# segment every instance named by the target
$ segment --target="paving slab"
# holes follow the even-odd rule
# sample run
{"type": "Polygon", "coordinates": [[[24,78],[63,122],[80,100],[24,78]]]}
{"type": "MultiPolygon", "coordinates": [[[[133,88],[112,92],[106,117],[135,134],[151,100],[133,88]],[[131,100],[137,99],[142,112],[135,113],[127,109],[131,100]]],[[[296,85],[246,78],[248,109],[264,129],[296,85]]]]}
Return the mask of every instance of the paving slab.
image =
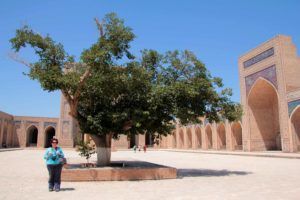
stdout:
{"type": "MultiPolygon", "coordinates": [[[[118,151],[112,153],[112,160],[116,161],[121,160],[131,160],[144,161],[174,167],[178,169],[178,179],[165,180],[125,181],[85,182],[62,182],[62,192],[48,192],[47,185],[48,174],[43,158],[44,150],[28,150],[24,149],[19,151],[8,151],[0,153],[0,199],[16,200],[23,199],[63,199],[82,200],[86,199],[117,200],[155,200],[159,199],[164,200],[207,200],[224,200],[231,199],[235,200],[248,199],[263,200],[267,199],[278,200],[287,200],[291,199],[299,200],[300,194],[300,159],[295,159],[226,155],[176,152],[162,151],[150,151],[146,153],[140,152],[135,153],[131,151],[118,151]]],[[[74,150],[64,150],[69,162],[85,162],[74,150]]],[[[97,158],[92,156],[92,161],[97,158]]]]}

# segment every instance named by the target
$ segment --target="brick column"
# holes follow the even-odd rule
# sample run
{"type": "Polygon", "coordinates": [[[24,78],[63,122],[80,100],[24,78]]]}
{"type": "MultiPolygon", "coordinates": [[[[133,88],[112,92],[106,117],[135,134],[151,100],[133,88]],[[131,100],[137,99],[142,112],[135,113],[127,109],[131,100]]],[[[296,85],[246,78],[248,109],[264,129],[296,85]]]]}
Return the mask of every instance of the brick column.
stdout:
{"type": "Polygon", "coordinates": [[[214,121],[212,124],[212,128],[211,126],[212,130],[212,149],[217,150],[218,148],[218,138],[217,129],[217,125],[214,121]]]}

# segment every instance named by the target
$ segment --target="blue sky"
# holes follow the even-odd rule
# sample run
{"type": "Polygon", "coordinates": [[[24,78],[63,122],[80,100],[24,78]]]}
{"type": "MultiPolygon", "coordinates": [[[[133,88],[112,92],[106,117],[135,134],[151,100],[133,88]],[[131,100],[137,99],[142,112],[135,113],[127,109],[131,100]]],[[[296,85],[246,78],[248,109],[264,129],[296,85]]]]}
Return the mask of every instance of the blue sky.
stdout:
{"type": "MultiPolygon", "coordinates": [[[[62,43],[68,52],[78,57],[83,49],[88,47],[97,40],[98,33],[93,20],[94,17],[102,18],[106,13],[115,12],[124,19],[126,24],[132,28],[137,37],[132,44],[132,51],[138,55],[139,51],[145,48],[157,50],[161,52],[177,49],[181,50],[188,49],[194,52],[206,65],[213,75],[223,78],[225,86],[232,88],[234,93],[233,100],[239,102],[240,96],[237,61],[239,56],[263,42],[279,34],[291,35],[294,42],[300,49],[300,0],[180,0],[122,0],[93,0],[67,0],[28,0],[24,1],[10,0],[1,0],[0,6],[0,110],[14,115],[59,117],[60,92],[54,92],[50,93],[43,91],[37,82],[31,80],[21,73],[27,71],[26,67],[11,60],[7,55],[11,50],[8,40],[14,36],[15,30],[25,24],[29,25],[36,31],[44,35],[49,33],[54,40],[62,43]]],[[[21,51],[21,57],[31,61],[36,58],[30,50],[21,51]]]]}

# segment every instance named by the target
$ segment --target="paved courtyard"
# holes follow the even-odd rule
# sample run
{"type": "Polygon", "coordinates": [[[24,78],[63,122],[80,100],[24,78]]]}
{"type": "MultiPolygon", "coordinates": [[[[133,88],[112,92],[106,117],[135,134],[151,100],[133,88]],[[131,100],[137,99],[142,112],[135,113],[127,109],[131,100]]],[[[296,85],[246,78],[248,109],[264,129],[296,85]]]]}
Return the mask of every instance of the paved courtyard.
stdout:
{"type": "MultiPolygon", "coordinates": [[[[262,199],[300,199],[300,159],[271,158],[240,156],[177,152],[157,151],[150,151],[146,153],[140,152],[135,153],[131,151],[120,151],[111,153],[113,160],[141,160],[170,166],[178,168],[179,172],[179,176],[176,180],[142,181],[98,182],[62,182],[62,191],[58,193],[53,192],[49,193],[47,187],[47,173],[45,165],[42,159],[44,150],[18,150],[10,151],[0,152],[0,199],[70,199],[74,200],[79,199],[122,199],[131,200],[158,199],[163,200],[168,199],[177,200],[181,199],[185,200],[192,199],[253,199],[257,200],[262,199]]],[[[78,162],[80,159],[76,152],[72,150],[64,150],[70,162],[78,162]]]]}

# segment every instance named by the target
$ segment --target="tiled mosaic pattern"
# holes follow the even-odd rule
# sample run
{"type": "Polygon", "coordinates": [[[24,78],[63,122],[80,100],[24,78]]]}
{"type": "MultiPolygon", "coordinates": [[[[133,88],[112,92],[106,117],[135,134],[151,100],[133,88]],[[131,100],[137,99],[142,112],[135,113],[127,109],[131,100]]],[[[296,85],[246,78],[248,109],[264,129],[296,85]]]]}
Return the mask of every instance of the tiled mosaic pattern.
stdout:
{"type": "Polygon", "coordinates": [[[255,64],[273,55],[274,55],[274,49],[273,47],[263,52],[252,58],[248,60],[243,63],[244,64],[244,68],[250,67],[250,66],[255,64]]]}
{"type": "Polygon", "coordinates": [[[299,105],[300,105],[300,99],[298,100],[292,101],[288,103],[288,108],[289,116],[290,116],[294,109],[299,105]]]}
{"type": "Polygon", "coordinates": [[[251,88],[257,79],[261,77],[264,78],[269,81],[277,88],[277,81],[276,70],[276,66],[274,65],[271,66],[265,69],[250,75],[246,77],[245,78],[246,86],[246,90],[247,96],[251,88]]]}

